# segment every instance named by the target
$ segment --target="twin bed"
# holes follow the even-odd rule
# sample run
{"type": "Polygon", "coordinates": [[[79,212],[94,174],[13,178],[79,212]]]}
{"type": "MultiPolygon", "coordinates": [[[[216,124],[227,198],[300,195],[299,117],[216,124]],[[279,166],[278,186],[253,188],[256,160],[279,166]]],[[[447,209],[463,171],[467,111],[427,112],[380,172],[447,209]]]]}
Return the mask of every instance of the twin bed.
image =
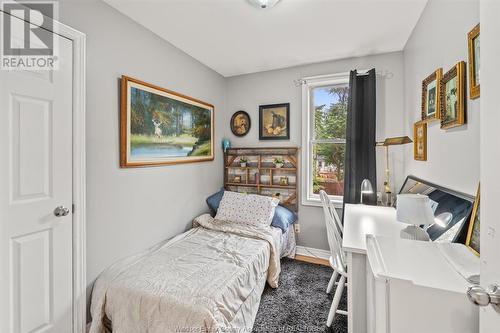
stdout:
{"type": "Polygon", "coordinates": [[[292,226],[286,232],[268,225],[252,224],[216,219],[207,214],[199,217],[194,220],[192,229],[144,252],[120,261],[103,272],[94,285],[91,308],[92,320],[90,333],[121,333],[210,332],[251,332],[266,281],[273,288],[277,288],[280,271],[280,257],[295,257],[295,237],[292,226]]]}

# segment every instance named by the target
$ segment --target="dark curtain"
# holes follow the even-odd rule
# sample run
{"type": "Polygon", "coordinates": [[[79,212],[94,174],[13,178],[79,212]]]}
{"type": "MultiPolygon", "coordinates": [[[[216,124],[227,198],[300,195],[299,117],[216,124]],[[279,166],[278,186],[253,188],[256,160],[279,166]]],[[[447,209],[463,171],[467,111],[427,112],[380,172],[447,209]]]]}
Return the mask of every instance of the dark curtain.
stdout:
{"type": "Polygon", "coordinates": [[[364,194],[363,199],[363,203],[370,204],[376,204],[376,193],[377,189],[376,176],[375,133],[376,127],[376,76],[375,69],[368,71],[368,75],[358,75],[356,70],[350,71],[349,97],[346,130],[346,143],[345,164],[344,187],[344,203],[359,203],[361,193],[360,189],[363,179],[369,179],[374,189],[374,193],[370,195],[364,194]]]}

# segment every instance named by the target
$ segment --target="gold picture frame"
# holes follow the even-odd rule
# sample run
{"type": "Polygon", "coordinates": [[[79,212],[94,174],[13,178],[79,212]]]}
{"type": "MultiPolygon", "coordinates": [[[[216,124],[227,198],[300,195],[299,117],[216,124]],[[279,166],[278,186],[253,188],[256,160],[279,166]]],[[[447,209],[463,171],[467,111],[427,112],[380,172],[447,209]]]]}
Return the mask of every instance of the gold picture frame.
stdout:
{"type": "Polygon", "coordinates": [[[469,95],[471,99],[475,99],[480,97],[480,24],[477,24],[468,34],[468,43],[469,65],[469,95]]]}
{"type": "Polygon", "coordinates": [[[464,125],[466,122],[465,114],[466,110],[466,93],[465,78],[466,74],[465,69],[465,61],[460,61],[444,75],[440,81],[440,87],[441,125],[441,129],[447,129],[464,125]]]}
{"type": "Polygon", "coordinates": [[[475,254],[480,257],[480,186],[478,186],[477,194],[475,199],[472,213],[470,221],[465,245],[475,254]]]}
{"type": "Polygon", "coordinates": [[[422,103],[421,110],[422,108],[422,113],[421,117],[422,121],[427,121],[440,120],[441,118],[440,91],[441,92],[440,80],[441,80],[443,73],[442,68],[439,68],[422,81],[422,103]]]}
{"type": "Polygon", "coordinates": [[[427,121],[419,121],[414,124],[414,159],[420,161],[427,161],[427,121]]]}
{"type": "Polygon", "coordinates": [[[214,146],[215,137],[214,114],[214,106],[205,102],[146,82],[123,75],[121,79],[120,147],[120,168],[157,166],[184,163],[190,163],[214,160],[215,151],[214,146]]]}

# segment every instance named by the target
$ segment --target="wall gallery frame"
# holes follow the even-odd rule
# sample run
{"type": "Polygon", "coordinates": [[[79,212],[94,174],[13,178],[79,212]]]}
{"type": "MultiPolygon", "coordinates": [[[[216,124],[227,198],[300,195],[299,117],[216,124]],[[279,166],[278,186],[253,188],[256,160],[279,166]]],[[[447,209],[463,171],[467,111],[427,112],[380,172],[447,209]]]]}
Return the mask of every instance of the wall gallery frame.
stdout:
{"type": "Polygon", "coordinates": [[[480,24],[477,24],[468,34],[468,43],[469,65],[469,82],[470,98],[473,99],[480,97],[480,24]]]}
{"type": "Polygon", "coordinates": [[[230,127],[232,132],[235,136],[242,137],[246,135],[249,131],[251,127],[251,121],[250,117],[248,113],[240,110],[234,113],[230,121],[230,127]]]}
{"type": "Polygon", "coordinates": [[[427,123],[424,121],[419,121],[414,124],[414,159],[420,161],[427,161],[427,123]]]}
{"type": "Polygon", "coordinates": [[[139,167],[208,161],[214,160],[214,106],[205,102],[126,76],[122,76],[121,83],[121,122],[120,126],[121,134],[120,142],[121,146],[120,161],[120,167],[139,167]]]}
{"type": "Polygon", "coordinates": [[[421,117],[422,121],[426,121],[441,120],[441,107],[439,98],[441,93],[440,85],[440,81],[442,77],[443,73],[442,68],[439,68],[425,79],[422,83],[422,113],[421,117]]]}
{"type": "Polygon", "coordinates": [[[465,245],[474,253],[478,256],[480,255],[480,186],[478,186],[477,194],[475,199],[472,213],[469,225],[466,241],[465,245]]]}
{"type": "Polygon", "coordinates": [[[283,103],[281,104],[263,105],[259,106],[259,140],[290,140],[290,103],[283,103]]]}
{"type": "Polygon", "coordinates": [[[466,87],[465,83],[466,77],[465,66],[465,62],[461,61],[446,73],[440,81],[440,87],[441,93],[440,97],[441,113],[441,129],[447,129],[463,125],[466,123],[466,87]]]}

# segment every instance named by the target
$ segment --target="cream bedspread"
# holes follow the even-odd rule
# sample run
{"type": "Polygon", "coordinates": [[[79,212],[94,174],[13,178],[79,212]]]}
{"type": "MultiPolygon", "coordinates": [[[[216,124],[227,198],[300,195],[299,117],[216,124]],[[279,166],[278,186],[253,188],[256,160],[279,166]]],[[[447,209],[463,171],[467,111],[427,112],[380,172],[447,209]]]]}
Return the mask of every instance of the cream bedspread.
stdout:
{"type": "Polygon", "coordinates": [[[207,214],[194,219],[194,228],[168,241],[142,253],[118,262],[103,272],[94,285],[91,308],[92,320],[90,333],[106,333],[103,323],[104,316],[112,322],[113,333],[208,332],[251,332],[266,277],[270,287],[277,288],[280,270],[279,240],[268,226],[259,227],[246,224],[238,224],[215,220],[207,214]]]}

